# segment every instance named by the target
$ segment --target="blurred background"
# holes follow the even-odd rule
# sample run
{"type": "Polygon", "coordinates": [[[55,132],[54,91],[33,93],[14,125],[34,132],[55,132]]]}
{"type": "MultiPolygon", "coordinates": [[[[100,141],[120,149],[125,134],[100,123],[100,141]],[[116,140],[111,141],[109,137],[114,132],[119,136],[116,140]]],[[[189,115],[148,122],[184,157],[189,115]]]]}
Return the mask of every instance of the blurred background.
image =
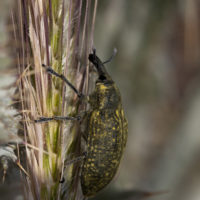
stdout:
{"type": "Polygon", "coordinates": [[[18,127],[18,122],[17,117],[12,117],[18,113],[10,106],[13,102],[11,98],[16,88],[12,87],[16,80],[16,69],[13,64],[14,62],[16,65],[16,50],[14,46],[14,38],[9,34],[13,28],[11,21],[11,9],[12,11],[14,0],[1,0],[0,3],[0,146],[0,200],[23,200],[22,195],[22,185],[20,181],[20,173],[19,169],[15,163],[17,159],[14,153],[15,146],[11,147],[3,145],[10,141],[15,141],[20,139],[17,136],[18,127]],[[8,170],[6,174],[3,173],[6,172],[6,168],[8,170]]]}
{"type": "MultiPolygon", "coordinates": [[[[167,192],[162,194],[153,196],[147,199],[154,200],[200,200],[200,86],[200,1],[195,0],[100,0],[98,4],[94,43],[99,57],[105,60],[112,54],[113,48],[117,47],[118,53],[111,63],[107,64],[107,69],[120,89],[126,114],[129,124],[129,133],[127,147],[118,174],[109,186],[94,199],[99,200],[117,199],[130,200],[139,200],[151,194],[147,192],[167,192]]],[[[10,65],[10,56],[6,47],[8,36],[6,31],[8,27],[7,18],[10,14],[11,5],[13,1],[1,0],[0,5],[0,67],[4,72],[10,65]]],[[[1,73],[0,86],[12,80],[12,76],[2,79],[6,75],[1,73]]]]}
{"type": "Polygon", "coordinates": [[[110,56],[114,47],[118,48],[118,53],[111,63],[107,64],[107,68],[121,91],[124,106],[129,124],[129,134],[127,146],[118,175],[109,187],[100,195],[95,199],[112,199],[111,191],[119,195],[114,199],[139,199],[143,197],[137,191],[167,191],[167,194],[157,195],[148,199],[155,200],[200,200],[200,86],[200,1],[194,0],[100,0],[96,19],[95,36],[95,46],[100,57],[104,59],[110,56]]]}

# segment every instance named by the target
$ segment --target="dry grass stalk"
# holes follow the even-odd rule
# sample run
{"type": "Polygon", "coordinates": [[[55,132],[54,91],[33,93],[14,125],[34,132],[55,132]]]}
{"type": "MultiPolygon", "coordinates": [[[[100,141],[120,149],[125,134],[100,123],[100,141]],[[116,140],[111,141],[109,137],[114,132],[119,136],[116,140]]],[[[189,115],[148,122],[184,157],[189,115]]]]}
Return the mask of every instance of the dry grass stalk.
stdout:
{"type": "Polygon", "coordinates": [[[70,82],[83,92],[87,90],[88,84],[86,84],[88,75],[88,62],[87,57],[92,45],[92,38],[97,1],[95,1],[95,5],[89,0],[86,1],[86,5],[83,4],[82,0],[26,0],[18,0],[18,19],[16,23],[17,30],[15,32],[16,43],[21,42],[18,54],[18,63],[19,79],[18,84],[22,115],[23,120],[25,148],[27,169],[28,174],[25,193],[27,199],[77,199],[81,198],[79,186],[79,180],[80,162],[66,166],[65,162],[81,155],[81,150],[80,146],[81,136],[79,122],[64,121],[53,121],[45,123],[34,123],[34,119],[43,116],[75,116],[81,111],[81,104],[74,92],[59,79],[48,74],[42,67],[43,63],[53,68],[56,72],[65,74],[70,82]],[[62,185],[58,182],[65,176],[65,181],[62,185]],[[93,17],[90,17],[91,10],[94,10],[93,17]]]}

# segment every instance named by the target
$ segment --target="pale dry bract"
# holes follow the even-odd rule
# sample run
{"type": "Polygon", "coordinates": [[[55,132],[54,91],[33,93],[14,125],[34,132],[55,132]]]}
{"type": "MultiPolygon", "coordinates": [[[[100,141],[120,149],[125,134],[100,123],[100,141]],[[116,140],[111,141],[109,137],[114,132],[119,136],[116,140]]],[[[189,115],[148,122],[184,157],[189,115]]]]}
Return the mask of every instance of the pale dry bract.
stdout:
{"type": "Polygon", "coordinates": [[[26,0],[17,0],[17,14],[13,14],[14,30],[16,44],[20,41],[18,52],[18,72],[19,76],[18,87],[21,104],[23,128],[24,132],[25,152],[26,157],[20,160],[26,165],[26,170],[29,176],[26,176],[25,190],[25,199],[78,199],[82,198],[79,183],[79,179],[80,161],[66,166],[66,162],[81,155],[81,150],[80,144],[81,138],[79,122],[69,121],[53,121],[45,123],[35,123],[34,120],[40,117],[63,116],[76,116],[84,107],[78,99],[74,92],[59,79],[50,75],[42,68],[42,64],[52,67],[56,72],[64,74],[68,79],[80,92],[87,93],[88,89],[88,62],[87,58],[92,46],[95,16],[96,13],[97,1],[67,0],[26,0]],[[64,183],[61,183],[65,179],[64,183]]]}

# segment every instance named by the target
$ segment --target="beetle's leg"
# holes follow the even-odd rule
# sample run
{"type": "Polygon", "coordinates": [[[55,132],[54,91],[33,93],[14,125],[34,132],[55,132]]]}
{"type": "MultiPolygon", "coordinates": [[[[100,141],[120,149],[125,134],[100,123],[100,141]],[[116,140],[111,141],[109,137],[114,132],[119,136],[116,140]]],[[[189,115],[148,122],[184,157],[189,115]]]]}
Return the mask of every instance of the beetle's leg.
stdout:
{"type": "MultiPolygon", "coordinates": [[[[87,97],[83,95],[84,94],[78,92],[78,91],[67,79],[63,74],[59,74],[52,69],[51,67],[47,66],[44,64],[41,65],[46,69],[46,70],[49,74],[53,75],[61,79],[76,93],[78,97],[82,99],[82,97],[84,101],[85,97],[87,100],[87,97]]],[[[75,120],[79,120],[82,118],[79,116],[75,117],[65,116],[55,116],[51,117],[41,117],[38,119],[33,121],[37,123],[43,122],[54,121],[52,120],[60,121],[73,120],[71,121],[75,120]]]]}
{"type": "Polygon", "coordinates": [[[44,64],[41,65],[46,69],[46,70],[49,74],[53,75],[61,79],[75,92],[79,98],[82,98],[84,95],[83,94],[78,92],[78,91],[67,79],[63,74],[59,74],[52,69],[51,67],[47,66],[44,64]]]}
{"type": "Polygon", "coordinates": [[[33,121],[36,123],[45,122],[56,120],[57,121],[65,121],[70,120],[74,121],[78,121],[82,118],[79,116],[75,117],[63,116],[54,116],[52,117],[41,117],[38,119],[33,121]]]}
{"type": "Polygon", "coordinates": [[[60,116],[44,117],[39,117],[39,119],[33,121],[36,123],[46,122],[51,121],[65,121],[69,120],[74,121],[81,121],[85,119],[87,115],[88,112],[82,112],[80,113],[76,116],[75,117],[67,116],[60,116]]]}
{"type": "Polygon", "coordinates": [[[86,112],[81,112],[79,115],[81,118],[80,122],[81,120],[80,126],[81,130],[81,134],[85,142],[87,143],[88,134],[87,130],[86,132],[85,130],[88,125],[90,113],[90,111],[84,111],[86,112]]]}
{"type": "MultiPolygon", "coordinates": [[[[67,160],[64,164],[65,168],[67,165],[70,165],[77,162],[84,160],[87,155],[87,152],[83,152],[81,156],[77,157],[72,160],[68,161],[67,160]]],[[[65,178],[62,176],[59,182],[60,183],[64,183],[65,182],[65,178]]]]}
{"type": "MultiPolygon", "coordinates": [[[[83,99],[83,101],[88,101],[89,97],[90,96],[86,96],[81,93],[79,93],[77,89],[71,84],[63,74],[59,74],[52,69],[51,67],[47,66],[44,64],[41,65],[46,69],[46,70],[49,74],[53,75],[61,79],[76,93],[79,98],[83,99]]],[[[36,123],[45,122],[56,120],[59,121],[73,120],[71,121],[76,120],[78,120],[78,122],[81,118],[81,116],[74,117],[64,116],[55,116],[51,117],[41,117],[38,119],[33,121],[36,123]]]]}
{"type": "Polygon", "coordinates": [[[82,155],[75,158],[69,161],[65,162],[65,166],[68,165],[70,165],[77,162],[84,160],[87,155],[87,152],[83,152],[82,155]]]}

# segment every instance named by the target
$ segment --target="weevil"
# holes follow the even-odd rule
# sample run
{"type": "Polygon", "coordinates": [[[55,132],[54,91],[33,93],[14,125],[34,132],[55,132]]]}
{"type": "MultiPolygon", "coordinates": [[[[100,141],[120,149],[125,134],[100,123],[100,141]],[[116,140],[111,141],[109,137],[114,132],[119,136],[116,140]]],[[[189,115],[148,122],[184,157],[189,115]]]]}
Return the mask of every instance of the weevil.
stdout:
{"type": "MultiPolygon", "coordinates": [[[[121,101],[121,97],[120,92],[111,77],[106,70],[104,66],[106,62],[102,62],[97,56],[94,50],[93,53],[89,55],[89,60],[95,67],[97,71],[98,75],[98,79],[96,80],[95,87],[94,91],[89,95],[88,102],[90,104],[90,108],[86,115],[86,127],[84,131],[86,136],[87,150],[86,156],[84,158],[83,163],[81,169],[81,186],[84,197],[91,197],[108,185],[115,175],[119,166],[120,162],[126,143],[128,130],[127,125],[127,121],[125,117],[124,112],[121,101]]],[[[61,74],[56,73],[51,67],[46,67],[47,72],[60,78],[68,84],[80,98],[84,95],[78,92],[76,88],[61,74]]],[[[77,117],[58,117],[45,118],[43,117],[36,121],[38,122],[54,120],[73,120],[77,117]]]]}
{"type": "Polygon", "coordinates": [[[98,79],[97,79],[94,92],[90,95],[89,102],[91,107],[88,113],[86,130],[85,130],[88,135],[87,142],[87,156],[86,156],[82,167],[81,178],[81,183],[83,194],[88,197],[93,196],[99,191],[105,187],[113,178],[119,166],[122,155],[126,144],[127,138],[127,121],[125,117],[123,107],[122,109],[121,96],[119,90],[110,76],[107,72],[102,61],[96,56],[95,51],[94,53],[89,55],[89,59],[93,64],[96,68],[98,73],[98,79]]]}

